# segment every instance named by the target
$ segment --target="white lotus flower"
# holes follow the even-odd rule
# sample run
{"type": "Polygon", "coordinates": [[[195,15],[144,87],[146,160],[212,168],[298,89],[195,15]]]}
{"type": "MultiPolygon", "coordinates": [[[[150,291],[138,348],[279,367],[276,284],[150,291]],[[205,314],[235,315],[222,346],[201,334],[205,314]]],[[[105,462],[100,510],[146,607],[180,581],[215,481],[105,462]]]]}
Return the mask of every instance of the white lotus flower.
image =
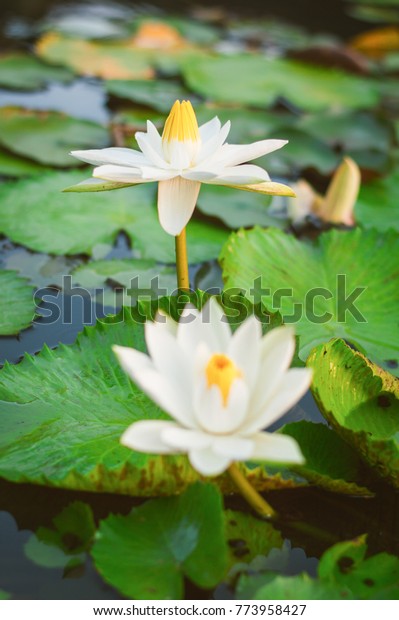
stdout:
{"type": "Polygon", "coordinates": [[[83,161],[97,166],[92,173],[94,178],[77,185],[66,191],[99,191],[143,183],[159,182],[158,207],[160,223],[168,234],[179,235],[190,219],[195,207],[201,183],[224,185],[265,194],[295,195],[289,187],[278,183],[271,183],[268,173],[259,166],[243,164],[282,147],[286,144],[285,140],[263,140],[247,145],[234,145],[225,143],[230,129],[230,120],[223,125],[217,117],[199,127],[190,101],[176,101],[166,121],[162,137],[152,122],[147,121],[147,132],[139,132],[135,135],[140,151],[117,147],[95,150],[73,151],[72,155],[83,161]]]}
{"type": "Polygon", "coordinates": [[[307,369],[288,369],[295,350],[295,340],[292,328],[287,326],[278,327],[262,337],[260,322],[252,315],[232,334],[221,309],[213,297],[200,313],[194,309],[186,309],[184,318],[177,324],[168,317],[159,316],[156,322],[146,322],[145,335],[149,356],[131,348],[117,346],[113,348],[123,368],[142,390],[166,412],[172,417],[174,421],[158,420],[143,420],[133,423],[122,436],[121,443],[136,451],[155,454],[176,454],[187,453],[192,467],[205,476],[218,475],[227,469],[233,461],[255,460],[275,462],[302,463],[303,458],[297,442],[289,436],[261,431],[273,423],[295,404],[308,388],[311,381],[311,371],[307,369]]]}

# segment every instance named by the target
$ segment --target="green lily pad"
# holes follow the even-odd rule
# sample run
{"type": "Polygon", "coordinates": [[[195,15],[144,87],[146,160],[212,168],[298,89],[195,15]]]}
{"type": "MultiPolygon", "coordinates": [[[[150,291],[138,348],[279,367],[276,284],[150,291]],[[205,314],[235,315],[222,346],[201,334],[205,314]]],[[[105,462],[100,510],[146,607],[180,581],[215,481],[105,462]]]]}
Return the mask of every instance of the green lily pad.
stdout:
{"type": "Polygon", "coordinates": [[[10,597],[10,595],[6,592],[2,590],[0,590],[0,600],[8,600],[10,597]]]}
{"type": "Polygon", "coordinates": [[[399,596],[399,558],[387,553],[381,553],[366,558],[367,549],[366,536],[361,536],[355,540],[339,543],[335,545],[324,553],[319,563],[318,572],[320,580],[333,585],[337,588],[346,587],[352,591],[356,598],[364,600],[372,599],[397,600],[399,596]]]}
{"type": "Polygon", "coordinates": [[[240,192],[233,189],[220,186],[213,186],[209,185],[202,188],[198,199],[198,207],[204,214],[218,218],[222,221],[230,228],[238,228],[242,226],[252,226],[256,224],[264,226],[272,226],[283,227],[286,223],[285,219],[274,217],[268,213],[268,208],[271,203],[271,197],[257,194],[252,192],[240,192]]]}
{"type": "Polygon", "coordinates": [[[226,538],[229,551],[229,566],[232,567],[237,563],[248,562],[260,555],[266,555],[274,548],[280,548],[284,542],[280,532],[274,528],[272,524],[258,519],[249,514],[231,510],[225,510],[225,517],[226,538]]]}
{"type": "Polygon", "coordinates": [[[384,360],[399,360],[399,336],[397,328],[397,311],[399,300],[399,290],[397,286],[397,267],[399,260],[399,236],[393,232],[384,234],[374,230],[364,231],[360,229],[345,232],[333,230],[320,236],[317,243],[302,242],[278,230],[256,228],[250,231],[241,231],[231,235],[221,254],[221,258],[226,288],[239,287],[250,298],[255,294],[251,291],[257,283],[267,289],[262,298],[268,309],[280,311],[285,322],[293,323],[300,338],[299,356],[305,360],[313,347],[334,337],[344,337],[376,362],[382,364],[384,360]]]}
{"type": "Polygon", "coordinates": [[[0,175],[3,176],[17,178],[27,176],[32,176],[42,174],[45,169],[41,165],[14,155],[1,150],[0,151],[0,175]]]}
{"type": "Polygon", "coordinates": [[[399,487],[399,380],[386,371],[372,363],[341,340],[334,340],[329,343],[318,347],[313,351],[308,360],[308,365],[314,368],[312,391],[322,413],[340,435],[358,451],[365,462],[394,486],[399,487]]]}
{"type": "Polygon", "coordinates": [[[22,108],[12,107],[0,108],[0,143],[11,151],[20,155],[49,166],[71,167],[81,165],[76,159],[70,156],[69,151],[74,149],[101,148],[109,145],[109,138],[107,129],[93,122],[69,117],[61,113],[55,112],[26,110],[22,108]]]}
{"type": "Polygon", "coordinates": [[[306,421],[300,421],[286,425],[279,431],[294,438],[298,443],[305,458],[305,465],[291,466],[290,469],[307,479],[311,483],[315,484],[330,491],[354,495],[371,495],[370,491],[359,483],[364,476],[364,466],[356,450],[343,441],[338,434],[323,424],[317,424],[306,421]]]}
{"type": "Polygon", "coordinates": [[[57,67],[52,67],[40,62],[37,58],[19,53],[8,53],[0,56],[0,86],[7,88],[25,91],[36,90],[44,87],[51,82],[68,82],[73,79],[73,74],[65,68],[57,67]]]}
{"type": "Polygon", "coordinates": [[[28,280],[20,276],[14,271],[0,271],[0,286],[2,293],[0,300],[0,336],[17,334],[23,329],[27,328],[31,323],[35,316],[35,306],[33,296],[33,287],[29,284],[28,280]]]}
{"type": "Polygon", "coordinates": [[[85,75],[94,76],[105,79],[120,79],[124,80],[133,79],[150,79],[155,75],[149,59],[148,51],[137,50],[126,41],[111,42],[105,41],[89,41],[75,37],[69,37],[59,33],[49,32],[42,36],[36,44],[36,52],[39,57],[52,64],[66,66],[79,75],[85,75]]]}
{"type": "MultiPolygon", "coordinates": [[[[119,231],[124,230],[132,240],[135,255],[141,258],[150,258],[157,261],[173,263],[175,259],[174,238],[166,233],[159,224],[156,208],[156,184],[126,188],[115,191],[96,193],[61,193],[64,188],[80,182],[89,176],[89,172],[71,171],[49,173],[39,178],[5,184],[0,189],[0,230],[14,241],[34,250],[54,254],[91,254],[96,245],[113,243],[119,231]]],[[[188,224],[188,250],[190,263],[194,263],[216,258],[227,237],[227,231],[205,223],[192,221],[188,224]]]]}
{"type": "Polygon", "coordinates": [[[224,537],[223,517],[221,496],[213,485],[199,483],[192,486],[184,493],[178,497],[157,499],[148,502],[132,511],[128,516],[118,516],[112,515],[101,523],[92,552],[95,564],[104,579],[115,587],[128,598],[153,600],[180,599],[184,593],[184,576],[200,587],[207,589],[216,586],[223,576],[227,566],[227,549],[224,537]]]}
{"type": "Polygon", "coordinates": [[[382,231],[393,229],[399,231],[399,201],[397,197],[397,189],[399,181],[399,171],[395,171],[390,175],[386,177],[361,186],[359,195],[355,210],[355,214],[357,222],[366,228],[375,228],[382,231]]]}
{"type": "MultiPolygon", "coordinates": [[[[119,366],[111,347],[116,344],[144,350],[144,337],[143,322],[158,305],[149,306],[141,303],[135,310],[125,308],[122,313],[99,321],[95,327],[86,328],[74,345],[51,350],[46,347],[36,356],[27,355],[19,365],[6,365],[0,372],[0,420],[2,431],[0,438],[0,476],[14,482],[27,482],[50,486],[97,492],[110,492],[140,496],[168,495],[180,492],[200,477],[189,464],[185,456],[154,456],[132,451],[120,444],[120,437],[129,425],[139,419],[165,419],[166,415],[133,384],[119,366]]],[[[291,479],[285,480],[278,475],[270,476],[264,467],[246,470],[247,478],[259,489],[292,488],[299,485],[291,479]]],[[[171,312],[175,318],[179,307],[176,298],[166,298],[160,303],[163,310],[171,312]]],[[[216,480],[224,491],[231,492],[233,486],[229,478],[222,477],[216,480]]]]}
{"type": "Polygon", "coordinates": [[[278,97],[284,97],[294,104],[306,110],[317,111],[332,107],[353,108],[364,108],[376,106],[380,98],[380,92],[377,83],[372,80],[348,74],[338,70],[303,64],[295,61],[275,58],[270,59],[258,54],[233,54],[228,56],[206,56],[192,57],[182,65],[184,80],[193,91],[203,96],[220,103],[234,103],[246,105],[253,105],[264,108],[272,105],[278,97]],[[240,76],[240,88],[237,88],[237,76],[240,76]]]}
{"type": "Polygon", "coordinates": [[[179,84],[164,80],[107,80],[104,84],[107,92],[111,95],[121,98],[130,100],[167,114],[177,99],[186,99],[190,97],[187,93],[179,84]]]}
{"type": "Polygon", "coordinates": [[[318,567],[318,578],[315,579],[304,573],[292,577],[280,576],[271,571],[263,574],[243,575],[239,580],[237,590],[240,598],[250,598],[256,600],[320,600],[324,599],[397,600],[399,593],[399,557],[386,553],[381,553],[366,558],[367,548],[365,535],[356,539],[335,544],[322,555],[318,567]]]}

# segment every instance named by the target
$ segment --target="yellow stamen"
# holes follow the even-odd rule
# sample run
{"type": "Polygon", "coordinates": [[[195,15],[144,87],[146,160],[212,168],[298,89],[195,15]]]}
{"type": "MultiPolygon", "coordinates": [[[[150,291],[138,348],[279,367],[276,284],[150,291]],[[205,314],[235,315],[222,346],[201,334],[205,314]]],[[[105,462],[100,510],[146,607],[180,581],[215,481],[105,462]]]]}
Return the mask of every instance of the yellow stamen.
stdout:
{"type": "Polygon", "coordinates": [[[199,140],[199,133],[197,120],[194,110],[190,101],[182,101],[181,103],[177,100],[174,104],[166,121],[162,137],[163,142],[169,142],[173,140],[177,140],[181,142],[186,141],[190,141],[195,142],[199,140]]]}
{"type": "Polygon", "coordinates": [[[224,406],[226,406],[231,386],[234,380],[242,376],[242,374],[230,358],[223,354],[214,354],[209,361],[205,370],[208,388],[213,385],[217,385],[221,392],[224,406]]]}

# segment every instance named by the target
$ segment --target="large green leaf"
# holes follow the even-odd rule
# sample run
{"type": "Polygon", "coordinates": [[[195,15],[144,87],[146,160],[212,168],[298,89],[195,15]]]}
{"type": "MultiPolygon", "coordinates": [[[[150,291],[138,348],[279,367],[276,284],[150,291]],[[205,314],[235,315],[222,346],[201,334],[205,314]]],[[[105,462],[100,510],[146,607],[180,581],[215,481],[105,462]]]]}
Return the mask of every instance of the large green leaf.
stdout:
{"type": "Polygon", "coordinates": [[[362,462],[357,452],[346,443],[332,430],[323,424],[317,424],[306,421],[300,421],[286,425],[279,431],[294,438],[298,443],[306,461],[304,465],[296,466],[289,468],[305,478],[310,482],[331,491],[353,495],[369,495],[370,491],[360,484],[364,475],[362,462]]]}
{"type": "Polygon", "coordinates": [[[397,313],[399,301],[399,289],[397,285],[397,271],[399,259],[399,237],[394,232],[383,234],[374,230],[364,231],[360,229],[345,232],[334,230],[320,236],[317,243],[302,242],[278,230],[256,228],[250,231],[241,231],[231,235],[221,254],[226,289],[239,286],[249,297],[256,281],[268,290],[261,296],[267,308],[280,311],[285,321],[293,324],[300,337],[300,357],[305,360],[312,347],[334,337],[343,337],[365,352],[370,358],[381,364],[386,360],[399,360],[399,333],[397,327],[397,313]]]}
{"type": "Polygon", "coordinates": [[[29,285],[28,280],[20,276],[15,271],[0,271],[0,288],[1,292],[0,301],[0,336],[17,334],[23,329],[29,326],[34,318],[35,314],[35,308],[33,296],[33,287],[29,285]]]}
{"type": "Polygon", "coordinates": [[[271,202],[271,197],[258,194],[252,192],[238,191],[234,189],[220,186],[207,185],[202,188],[198,200],[198,208],[207,215],[216,217],[221,220],[230,228],[238,228],[242,226],[252,226],[256,224],[264,226],[283,226],[286,222],[281,218],[274,217],[267,212],[271,202]]]}
{"type": "Polygon", "coordinates": [[[112,515],[102,522],[92,552],[96,567],[104,578],[129,598],[162,600],[182,598],[184,591],[184,575],[200,587],[208,589],[215,586],[222,579],[227,567],[227,548],[224,536],[224,527],[221,496],[213,485],[196,483],[178,497],[152,500],[135,509],[127,516],[116,516],[112,515]]]}
{"type": "Polygon", "coordinates": [[[149,107],[161,112],[167,113],[177,99],[186,99],[189,97],[186,91],[177,83],[164,80],[106,80],[105,85],[106,91],[110,94],[123,99],[129,99],[135,102],[149,107]]]}
{"type": "Polygon", "coordinates": [[[369,361],[340,340],[333,340],[327,344],[317,347],[309,357],[308,363],[314,370],[312,390],[322,413],[342,437],[359,451],[363,459],[380,475],[384,477],[392,484],[399,488],[399,380],[369,361]]]}
{"type": "Polygon", "coordinates": [[[58,68],[51,67],[41,62],[36,58],[32,56],[28,56],[21,53],[10,53],[0,56],[0,84],[2,87],[19,90],[36,90],[45,86],[50,82],[68,82],[73,78],[73,74],[65,68],[56,67],[58,68]]]}
{"type": "Polygon", "coordinates": [[[399,199],[397,191],[399,180],[399,170],[396,170],[390,175],[386,177],[361,186],[359,197],[356,205],[355,212],[356,219],[363,227],[368,228],[372,227],[384,231],[390,229],[394,229],[399,231],[399,199]]]}
{"type": "MultiPolygon", "coordinates": [[[[144,350],[143,322],[149,313],[148,307],[141,304],[136,310],[124,309],[124,316],[109,317],[86,329],[73,346],[60,345],[55,351],[46,347],[36,356],[26,355],[24,360],[16,366],[7,364],[0,372],[0,421],[2,432],[0,438],[0,476],[15,482],[26,482],[73,489],[147,496],[172,494],[180,491],[200,477],[190,466],[186,457],[153,456],[132,451],[120,444],[119,439],[128,426],[138,419],[156,419],[166,417],[128,378],[119,365],[111,349],[112,345],[117,344],[144,350]]],[[[265,469],[258,467],[247,472],[248,477],[259,488],[291,488],[298,485],[291,479],[284,480],[278,475],[269,477],[265,469]]],[[[176,298],[162,300],[162,308],[175,314],[179,307],[176,298]]],[[[224,490],[232,491],[232,483],[223,476],[219,481],[224,490]]]]}
{"type": "MultiPolygon", "coordinates": [[[[55,254],[91,254],[96,245],[113,243],[119,231],[124,230],[132,240],[135,256],[173,263],[175,259],[174,238],[166,233],[160,226],[156,210],[156,184],[146,185],[99,193],[61,193],[64,188],[79,182],[88,177],[88,172],[73,171],[48,173],[42,177],[3,185],[0,189],[0,230],[14,241],[35,250],[55,254]]],[[[227,231],[205,223],[192,221],[188,226],[188,250],[190,262],[194,263],[216,258],[227,236],[227,231]]]]}
{"type": "Polygon", "coordinates": [[[193,57],[183,64],[184,79],[190,88],[205,97],[221,103],[235,103],[265,107],[271,106],[278,97],[284,97],[297,106],[309,110],[321,110],[331,107],[363,108],[372,107],[378,103],[380,95],[378,85],[372,80],[344,73],[339,70],[308,65],[290,60],[275,58],[270,59],[260,54],[234,54],[227,56],[211,56],[193,57]],[[237,88],[237,76],[239,76],[239,88],[237,88]]]}
{"type": "Polygon", "coordinates": [[[70,167],[80,165],[79,161],[72,157],[69,152],[73,150],[108,146],[109,141],[108,131],[102,126],[90,121],[72,118],[58,112],[36,111],[13,107],[0,108],[0,143],[15,153],[49,166],[70,167]]]}

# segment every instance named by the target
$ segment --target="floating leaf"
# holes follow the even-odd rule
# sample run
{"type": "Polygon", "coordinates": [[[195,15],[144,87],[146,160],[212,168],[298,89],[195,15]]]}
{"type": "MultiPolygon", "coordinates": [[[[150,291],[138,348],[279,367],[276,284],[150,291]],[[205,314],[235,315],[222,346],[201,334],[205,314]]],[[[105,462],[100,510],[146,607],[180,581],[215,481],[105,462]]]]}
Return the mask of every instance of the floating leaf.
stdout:
{"type": "Polygon", "coordinates": [[[35,90],[45,87],[48,83],[59,82],[67,82],[73,79],[73,74],[65,68],[59,67],[55,68],[40,62],[37,58],[19,53],[8,53],[0,56],[0,85],[6,88],[20,90],[24,91],[35,90]]]}
{"type": "Polygon", "coordinates": [[[93,261],[83,265],[74,270],[73,275],[74,282],[82,286],[89,288],[102,287],[108,281],[124,287],[128,289],[134,288],[143,290],[148,293],[151,289],[155,289],[159,288],[164,289],[158,296],[163,296],[170,295],[176,290],[176,271],[175,267],[166,267],[150,260],[130,259],[115,259],[113,260],[105,260],[93,261]]]}
{"type": "Polygon", "coordinates": [[[382,231],[393,229],[399,231],[399,202],[397,196],[397,189],[399,181],[399,171],[395,171],[390,175],[386,177],[361,186],[360,192],[355,211],[357,221],[365,228],[375,228],[382,231]]]}
{"type": "Polygon", "coordinates": [[[194,484],[178,497],[166,498],[152,500],[133,510],[128,516],[110,516],[101,523],[92,553],[97,568],[105,580],[110,583],[128,598],[154,600],[179,599],[183,597],[185,576],[199,587],[207,589],[214,587],[223,577],[227,567],[227,550],[224,536],[222,504],[221,497],[213,484],[194,484]]]}
{"type": "Polygon", "coordinates": [[[364,476],[364,466],[356,451],[346,443],[332,430],[323,424],[317,424],[306,421],[301,421],[285,425],[280,431],[294,438],[299,445],[306,461],[304,465],[290,467],[290,470],[294,471],[305,478],[310,482],[330,491],[354,495],[371,495],[370,491],[358,483],[364,476]]]}
{"type": "Polygon", "coordinates": [[[36,44],[36,53],[47,62],[67,66],[79,75],[87,75],[99,77],[107,80],[114,79],[150,79],[155,75],[148,58],[148,53],[142,52],[130,46],[128,42],[116,42],[92,41],[64,36],[56,33],[45,33],[36,44]]]}
{"type": "Polygon", "coordinates": [[[282,546],[283,540],[280,532],[274,528],[272,524],[258,519],[249,514],[231,510],[225,510],[225,516],[226,538],[229,551],[229,565],[233,566],[238,563],[248,562],[260,555],[267,555],[274,548],[282,546]]]}
{"type": "Polygon", "coordinates": [[[17,178],[27,176],[32,176],[42,174],[45,169],[41,165],[14,155],[0,150],[0,175],[8,177],[15,177],[17,178]]]}
{"type": "Polygon", "coordinates": [[[378,84],[373,80],[351,75],[335,69],[318,67],[284,59],[267,58],[260,54],[234,54],[227,56],[205,56],[189,59],[183,66],[183,75],[188,86],[195,92],[212,100],[222,103],[235,103],[265,107],[271,106],[278,97],[284,97],[294,104],[306,110],[316,111],[332,107],[362,108],[373,107],[378,103],[380,97],[378,84]],[[240,76],[240,88],[237,88],[237,76],[240,76]]]}
{"type": "Polygon", "coordinates": [[[399,380],[386,371],[372,363],[341,340],[334,340],[327,344],[317,347],[309,357],[308,363],[314,370],[312,390],[322,413],[344,439],[358,450],[365,461],[380,475],[384,477],[395,486],[399,488],[399,380]]]}
{"type": "Polygon", "coordinates": [[[271,197],[250,192],[240,191],[225,187],[208,185],[202,188],[198,200],[198,208],[207,215],[216,217],[221,220],[230,228],[238,228],[241,226],[252,226],[256,224],[264,226],[275,226],[282,227],[286,222],[280,218],[274,217],[267,212],[271,202],[271,197]]]}
{"type": "Polygon", "coordinates": [[[333,585],[338,590],[342,588],[349,588],[358,599],[366,600],[370,599],[397,600],[399,595],[399,558],[387,553],[381,553],[366,558],[367,549],[366,536],[361,536],[355,540],[339,543],[335,545],[324,553],[319,563],[318,572],[320,580],[333,585]]]}
{"type": "Polygon", "coordinates": [[[312,347],[334,337],[343,337],[365,352],[371,358],[381,364],[384,359],[397,360],[399,356],[399,338],[396,315],[399,301],[399,290],[397,286],[397,268],[399,260],[399,237],[394,233],[381,234],[374,230],[366,231],[359,229],[345,232],[334,230],[320,236],[317,243],[302,242],[278,230],[256,228],[250,231],[241,231],[231,235],[221,254],[226,288],[238,287],[251,298],[251,290],[257,282],[267,289],[262,295],[263,302],[271,310],[279,310],[286,322],[293,323],[300,338],[299,356],[305,360],[312,347]]]}
{"type": "MultiPolygon", "coordinates": [[[[166,415],[135,386],[121,369],[111,348],[115,344],[144,350],[143,323],[151,311],[141,303],[136,310],[125,309],[120,315],[104,319],[95,326],[87,328],[72,347],[61,345],[54,351],[46,347],[36,356],[28,356],[18,365],[6,365],[0,372],[0,423],[2,430],[0,438],[0,476],[15,482],[27,482],[51,486],[98,492],[110,492],[143,496],[168,495],[180,492],[199,477],[189,464],[185,456],[153,456],[132,451],[120,444],[120,437],[129,425],[139,419],[163,419],[166,415]]],[[[299,485],[291,479],[285,480],[278,475],[269,477],[266,469],[259,467],[246,472],[248,478],[258,489],[291,488],[299,485]]],[[[166,299],[160,304],[163,310],[171,312],[176,318],[178,308],[176,298],[166,299]]],[[[232,483],[223,477],[218,480],[225,491],[232,492],[232,483]]]]}
{"type": "Polygon", "coordinates": [[[70,167],[80,165],[77,159],[70,156],[69,151],[73,149],[98,148],[108,146],[109,142],[108,131],[102,126],[90,121],[75,119],[58,112],[36,111],[13,107],[0,108],[0,143],[15,153],[50,166],[70,167]]]}
{"type": "Polygon", "coordinates": [[[6,592],[2,590],[0,590],[0,600],[6,600],[10,598],[10,595],[6,592]]]}
{"type": "Polygon", "coordinates": [[[321,558],[318,567],[318,578],[314,579],[303,573],[292,577],[278,576],[274,571],[267,572],[262,575],[243,575],[239,581],[237,591],[240,597],[251,598],[257,600],[317,600],[326,599],[397,600],[399,593],[399,558],[387,553],[381,553],[366,558],[367,547],[364,535],[356,539],[338,543],[326,551],[321,558]],[[260,586],[263,577],[264,585],[260,586]]]}
{"type": "Polygon", "coordinates": [[[19,276],[15,271],[0,271],[0,288],[2,292],[0,299],[0,336],[17,334],[30,325],[35,315],[35,306],[33,296],[33,287],[29,285],[28,280],[19,276]]]}
{"type": "MultiPolygon", "coordinates": [[[[175,259],[174,238],[166,233],[159,224],[156,208],[156,184],[138,186],[111,192],[93,193],[61,193],[64,188],[79,182],[88,176],[88,172],[75,171],[47,173],[40,178],[5,184],[0,189],[0,230],[14,241],[35,250],[55,254],[91,254],[97,244],[112,244],[118,232],[124,230],[132,240],[135,254],[143,258],[173,263],[175,259]]],[[[216,257],[227,237],[227,232],[214,226],[192,220],[188,226],[189,261],[193,263],[209,260],[216,257]]]]}
{"type": "Polygon", "coordinates": [[[188,94],[179,84],[164,80],[107,80],[104,85],[107,92],[110,94],[120,98],[127,99],[165,113],[169,112],[172,106],[177,99],[185,99],[190,98],[188,94]]]}

